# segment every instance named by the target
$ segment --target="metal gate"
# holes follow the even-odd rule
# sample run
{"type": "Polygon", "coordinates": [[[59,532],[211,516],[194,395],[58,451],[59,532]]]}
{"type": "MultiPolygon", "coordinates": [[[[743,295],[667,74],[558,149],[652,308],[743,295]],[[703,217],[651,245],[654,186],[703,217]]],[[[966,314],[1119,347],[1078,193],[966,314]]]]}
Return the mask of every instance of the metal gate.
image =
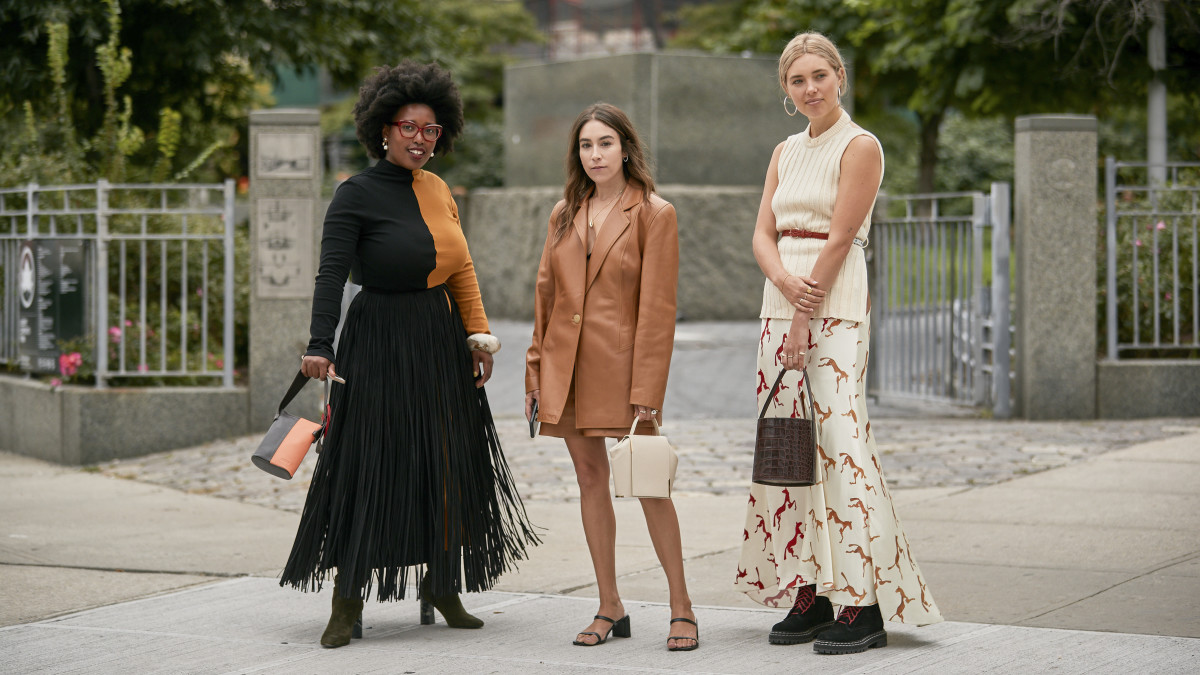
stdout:
{"type": "Polygon", "coordinates": [[[868,251],[872,304],[872,360],[867,389],[872,396],[909,398],[991,408],[996,418],[1010,416],[1010,298],[1009,235],[1011,191],[1009,183],[993,183],[990,192],[964,192],[891,196],[881,194],[874,214],[868,251]]]}
{"type": "Polygon", "coordinates": [[[88,334],[79,349],[90,354],[84,359],[94,372],[95,387],[104,388],[113,377],[128,381],[147,380],[175,384],[209,384],[229,388],[234,386],[234,328],[235,276],[234,181],[214,184],[112,184],[102,179],[95,184],[56,186],[30,185],[0,189],[0,364],[17,367],[17,345],[23,334],[18,321],[17,294],[20,284],[17,255],[21,242],[29,240],[88,242],[85,264],[88,282],[86,318],[88,334]]]}

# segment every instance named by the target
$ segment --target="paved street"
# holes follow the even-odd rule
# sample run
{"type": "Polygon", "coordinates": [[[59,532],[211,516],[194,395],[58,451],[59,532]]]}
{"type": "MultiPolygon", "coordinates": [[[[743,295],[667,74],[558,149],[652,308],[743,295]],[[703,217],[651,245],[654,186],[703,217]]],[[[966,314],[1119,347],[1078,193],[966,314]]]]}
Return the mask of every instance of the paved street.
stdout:
{"type": "Polygon", "coordinates": [[[1200,419],[1035,422],[991,420],[969,409],[874,401],[871,424],[907,535],[947,622],[921,628],[888,623],[888,648],[846,657],[818,657],[807,647],[770,647],[764,635],[783,612],[753,604],[733,589],[752,453],[754,324],[681,324],[666,405],[667,433],[682,456],[676,490],[688,585],[701,626],[701,650],[683,655],[665,651],[669,615],[665,585],[636,500],[617,500],[617,575],[635,635],[597,649],[575,649],[569,639],[595,610],[597,593],[579,518],[573,472],[561,441],[529,438],[521,413],[522,355],[528,324],[494,322],[505,344],[488,390],[503,444],[532,521],[543,529],[543,544],[487,593],[464,595],[464,604],[489,624],[479,632],[418,625],[415,602],[367,603],[365,638],[344,649],[322,650],[316,643],[328,614],[328,592],[307,595],[277,586],[314,462],[310,456],[293,482],[274,479],[248,463],[259,437],[250,436],[90,467],[61,467],[0,452],[0,659],[14,673],[426,673],[588,673],[601,671],[763,673],[1195,672],[1200,647],[1200,419]]]}

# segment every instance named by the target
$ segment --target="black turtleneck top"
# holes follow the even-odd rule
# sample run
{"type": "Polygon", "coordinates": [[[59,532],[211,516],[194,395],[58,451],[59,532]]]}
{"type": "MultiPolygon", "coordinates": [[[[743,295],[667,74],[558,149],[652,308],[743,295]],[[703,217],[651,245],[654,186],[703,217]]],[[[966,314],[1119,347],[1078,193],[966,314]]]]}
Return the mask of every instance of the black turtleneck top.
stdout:
{"type": "Polygon", "coordinates": [[[333,341],[340,314],[344,283],[348,277],[365,287],[389,292],[418,291],[446,284],[456,301],[468,334],[489,332],[473,266],[454,201],[446,184],[437,175],[421,170],[411,171],[381,159],[376,165],[342,183],[328,208],[323,228],[320,263],[315,286],[307,354],[334,359],[333,341]]]}

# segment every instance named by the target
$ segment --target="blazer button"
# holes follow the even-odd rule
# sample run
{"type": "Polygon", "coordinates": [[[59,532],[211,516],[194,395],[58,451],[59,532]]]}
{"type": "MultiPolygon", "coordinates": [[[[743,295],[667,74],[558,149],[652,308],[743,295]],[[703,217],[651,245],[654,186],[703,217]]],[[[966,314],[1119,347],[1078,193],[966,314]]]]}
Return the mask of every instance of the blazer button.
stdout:
{"type": "Polygon", "coordinates": [[[581,319],[581,315],[577,313],[572,316],[572,323],[576,325],[580,323],[581,319]]]}

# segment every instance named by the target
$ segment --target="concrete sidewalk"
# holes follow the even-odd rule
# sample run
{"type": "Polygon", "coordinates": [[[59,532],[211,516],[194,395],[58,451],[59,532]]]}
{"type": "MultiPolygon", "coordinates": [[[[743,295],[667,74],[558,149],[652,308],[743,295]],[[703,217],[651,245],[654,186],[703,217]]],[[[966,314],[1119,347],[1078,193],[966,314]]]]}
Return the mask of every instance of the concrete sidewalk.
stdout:
{"type": "Polygon", "coordinates": [[[313,596],[279,588],[274,579],[286,556],[297,521],[293,513],[69,469],[0,453],[0,623],[0,660],[6,672],[526,672],[589,672],[603,670],[654,672],[984,672],[996,670],[1075,672],[1194,672],[1200,645],[1200,433],[1191,433],[1112,452],[1038,474],[980,488],[897,489],[896,497],[908,536],[948,622],[919,629],[889,623],[889,648],[846,657],[817,657],[808,646],[767,646],[765,632],[783,612],[759,608],[730,590],[743,516],[741,496],[700,496],[679,498],[689,584],[698,608],[702,647],[693,653],[668,653],[665,587],[635,502],[619,500],[618,572],[635,636],[593,649],[574,648],[569,641],[595,610],[595,590],[575,504],[557,499],[527,502],[532,520],[546,529],[545,542],[517,572],[503,577],[495,591],[463,597],[489,624],[480,632],[418,626],[416,603],[367,604],[365,639],[341,650],[323,650],[316,644],[328,613],[328,592],[313,596]]]}

